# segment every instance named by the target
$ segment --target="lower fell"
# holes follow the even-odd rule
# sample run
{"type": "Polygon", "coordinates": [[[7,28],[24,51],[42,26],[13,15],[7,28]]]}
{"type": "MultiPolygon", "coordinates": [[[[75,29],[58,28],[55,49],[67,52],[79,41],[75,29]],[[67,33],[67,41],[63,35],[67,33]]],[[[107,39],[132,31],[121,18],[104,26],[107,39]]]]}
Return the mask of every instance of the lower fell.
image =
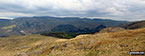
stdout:
{"type": "Polygon", "coordinates": [[[43,36],[39,34],[26,35],[20,36],[11,36],[4,38],[0,38],[0,56],[127,56],[131,55],[128,53],[131,51],[145,51],[145,28],[140,28],[142,29],[126,30],[117,31],[109,32],[103,32],[92,34],[87,34],[79,35],[74,38],[70,39],[65,39],[48,36],[43,36]]]}

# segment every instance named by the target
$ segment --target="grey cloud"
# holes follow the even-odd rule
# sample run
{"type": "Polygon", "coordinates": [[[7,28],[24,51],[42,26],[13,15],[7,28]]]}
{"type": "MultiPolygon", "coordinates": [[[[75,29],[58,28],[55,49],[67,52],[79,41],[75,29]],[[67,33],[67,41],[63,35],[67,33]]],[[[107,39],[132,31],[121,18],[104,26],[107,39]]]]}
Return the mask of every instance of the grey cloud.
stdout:
{"type": "Polygon", "coordinates": [[[108,17],[112,19],[119,20],[143,20],[145,18],[144,13],[145,15],[145,1],[141,0],[60,0],[62,1],[58,0],[0,0],[0,16],[3,17],[5,16],[10,17],[28,16],[47,16],[51,15],[58,16],[71,16],[88,17],[108,17]],[[10,15],[5,15],[8,14],[10,15]]]}

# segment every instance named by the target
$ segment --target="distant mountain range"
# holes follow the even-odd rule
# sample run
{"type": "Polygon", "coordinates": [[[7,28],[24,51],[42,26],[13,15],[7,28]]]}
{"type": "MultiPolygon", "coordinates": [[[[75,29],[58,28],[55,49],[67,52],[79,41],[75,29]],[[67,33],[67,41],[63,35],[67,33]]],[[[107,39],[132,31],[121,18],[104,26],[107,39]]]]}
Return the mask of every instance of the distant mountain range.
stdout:
{"type": "Polygon", "coordinates": [[[97,32],[98,30],[99,29],[109,27],[114,27],[124,23],[127,23],[127,21],[119,21],[104,19],[97,19],[99,18],[93,19],[86,18],[72,17],[55,17],[45,16],[37,17],[39,16],[36,16],[32,17],[22,17],[16,18],[12,20],[6,19],[0,19],[0,36],[18,35],[25,34],[41,33],[44,32],[58,32],[56,31],[61,32],[79,32],[77,31],[82,32],[97,32]]]}

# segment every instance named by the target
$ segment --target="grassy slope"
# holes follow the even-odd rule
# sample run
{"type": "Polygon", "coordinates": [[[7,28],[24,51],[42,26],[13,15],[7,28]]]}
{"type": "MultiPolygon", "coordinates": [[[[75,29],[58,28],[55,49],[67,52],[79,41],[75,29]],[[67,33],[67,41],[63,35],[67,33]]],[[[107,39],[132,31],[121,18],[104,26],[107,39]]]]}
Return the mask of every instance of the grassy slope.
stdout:
{"type": "Polygon", "coordinates": [[[123,27],[127,29],[135,29],[144,28],[145,26],[145,20],[143,21],[132,22],[127,24],[126,25],[125,23],[123,27]]]}
{"type": "Polygon", "coordinates": [[[0,56],[14,56],[16,54],[21,54],[26,55],[22,52],[24,52],[39,45],[43,43],[44,44],[48,42],[48,41],[52,43],[51,41],[57,40],[57,38],[55,38],[49,37],[49,38],[45,36],[35,35],[27,35],[25,36],[13,36],[6,38],[0,38],[0,56]]]}
{"type": "Polygon", "coordinates": [[[49,38],[45,36],[35,35],[18,36],[14,36],[7,38],[1,38],[0,41],[0,56],[12,56],[14,54],[18,56],[26,55],[33,56],[129,56],[128,52],[131,50],[134,51],[145,51],[145,28],[141,29],[133,30],[128,30],[119,32],[103,33],[90,34],[77,36],[76,38],[72,39],[65,39],[51,38],[51,37],[49,38]]]}

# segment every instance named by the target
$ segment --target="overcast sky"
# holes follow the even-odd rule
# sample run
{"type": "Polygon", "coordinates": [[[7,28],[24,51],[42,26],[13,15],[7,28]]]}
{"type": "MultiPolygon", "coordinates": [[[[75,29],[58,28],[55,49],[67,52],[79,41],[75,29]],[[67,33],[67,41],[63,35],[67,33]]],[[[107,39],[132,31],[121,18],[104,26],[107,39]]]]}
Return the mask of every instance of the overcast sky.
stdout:
{"type": "Polygon", "coordinates": [[[30,16],[71,16],[86,17],[90,17],[103,18],[108,19],[108,18],[116,20],[127,20],[132,21],[141,20],[145,20],[145,0],[0,0],[0,18],[9,18],[13,17],[30,16]]]}

